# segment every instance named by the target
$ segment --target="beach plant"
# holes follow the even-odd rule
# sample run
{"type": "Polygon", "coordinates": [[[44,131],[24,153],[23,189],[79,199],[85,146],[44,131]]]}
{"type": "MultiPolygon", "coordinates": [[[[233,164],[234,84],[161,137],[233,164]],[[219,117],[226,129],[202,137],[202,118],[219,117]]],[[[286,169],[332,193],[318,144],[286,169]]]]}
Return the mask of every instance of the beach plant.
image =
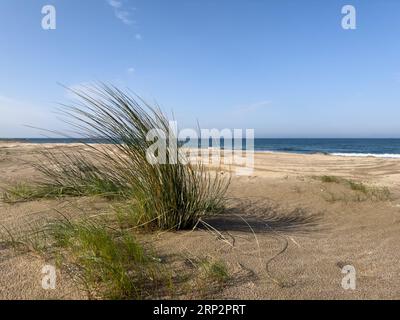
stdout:
{"type": "Polygon", "coordinates": [[[0,225],[0,244],[5,248],[14,248],[17,253],[32,253],[39,256],[55,265],[64,276],[68,276],[89,299],[157,299],[191,297],[195,298],[204,297],[209,297],[221,291],[228,283],[231,278],[227,266],[223,261],[208,257],[196,257],[192,256],[188,265],[184,255],[177,254],[167,255],[161,255],[154,250],[150,242],[138,241],[139,235],[126,226],[120,226],[115,216],[111,214],[74,218],[60,213],[59,217],[52,218],[44,224],[33,225],[27,229],[15,230],[0,225]]]}
{"type": "MultiPolygon", "coordinates": [[[[38,188],[24,183],[17,183],[11,187],[6,189],[2,196],[2,201],[9,203],[28,201],[32,199],[44,197],[44,194],[41,192],[39,192],[38,188]]],[[[40,190],[43,191],[45,190],[40,190]]]]}
{"type": "Polygon", "coordinates": [[[189,275],[184,272],[172,277],[165,267],[165,263],[152,252],[149,245],[144,246],[136,240],[135,231],[141,228],[176,230],[194,227],[203,216],[222,212],[226,201],[225,194],[229,184],[229,176],[219,174],[218,171],[199,162],[189,162],[171,161],[155,163],[148,160],[147,151],[155,143],[146,136],[152,129],[169,132],[164,144],[169,145],[170,141],[176,142],[177,152],[166,149],[166,159],[172,159],[179,155],[183,146],[169,130],[169,121],[158,107],[154,108],[138,97],[106,84],[70,90],[78,97],[72,105],[64,105],[62,111],[66,120],[83,139],[79,145],[52,146],[39,153],[33,165],[42,174],[32,183],[19,183],[7,189],[3,195],[3,200],[10,203],[46,198],[100,196],[112,200],[111,211],[104,214],[71,220],[60,211],[62,218],[53,220],[26,232],[16,233],[6,227],[2,229],[0,243],[24,251],[33,251],[55,260],[62,270],[67,270],[88,294],[89,298],[116,299],[140,299],[164,297],[173,295],[171,288],[177,284],[184,289],[187,282],[197,278],[221,282],[227,279],[227,268],[221,263],[202,264],[189,275]]]}
{"type": "MultiPolygon", "coordinates": [[[[135,216],[134,220],[139,224],[162,229],[179,229],[192,228],[203,215],[219,213],[224,207],[225,195],[230,179],[198,161],[194,163],[189,162],[173,161],[180,154],[182,146],[175,135],[170,132],[169,121],[158,106],[152,107],[139,97],[109,85],[99,84],[69,90],[77,97],[71,105],[63,105],[62,110],[65,121],[73,127],[75,132],[85,139],[82,143],[85,147],[84,152],[70,148],[64,151],[57,149],[44,150],[34,165],[42,174],[43,178],[35,183],[36,192],[30,188],[28,193],[24,192],[23,199],[44,197],[97,195],[124,200],[125,209],[135,216]],[[165,148],[167,163],[155,163],[148,160],[147,151],[155,144],[154,140],[148,139],[148,133],[154,130],[168,133],[164,142],[168,147],[172,142],[178,146],[176,150],[165,148]],[[102,143],[89,143],[94,141],[102,143]]],[[[18,193],[12,189],[5,193],[4,199],[15,199],[18,193]]]]}
{"type": "Polygon", "coordinates": [[[327,192],[328,196],[326,200],[330,202],[334,202],[342,200],[345,201],[355,201],[360,202],[368,200],[377,201],[386,201],[391,199],[391,193],[388,187],[370,186],[362,182],[355,181],[350,179],[346,179],[341,177],[324,175],[322,176],[317,176],[312,178],[317,179],[325,183],[340,184],[349,188],[355,193],[351,194],[345,193],[339,194],[335,194],[329,191],[327,192]]]}
{"type": "Polygon", "coordinates": [[[59,260],[69,270],[74,270],[73,275],[78,284],[84,289],[90,298],[113,299],[143,299],[165,294],[169,281],[168,273],[164,270],[159,260],[149,248],[145,249],[135,238],[132,232],[127,230],[110,228],[110,226],[101,221],[91,220],[83,220],[73,221],[69,219],[60,219],[46,226],[46,232],[51,242],[52,251],[62,256],[59,260]]]}
{"type": "Polygon", "coordinates": [[[124,192],[128,190],[129,186],[115,171],[111,170],[109,165],[104,161],[96,158],[100,156],[95,147],[83,152],[77,148],[68,151],[60,150],[56,150],[42,151],[33,166],[42,173],[42,177],[36,185],[36,192],[44,198],[50,198],[66,196],[92,196],[96,195],[111,199],[123,197],[124,192]],[[45,161],[40,161],[40,159],[45,159],[45,161]]]}
{"type": "Polygon", "coordinates": [[[229,274],[228,269],[226,265],[223,261],[211,261],[208,259],[203,259],[200,263],[200,267],[206,276],[210,281],[215,281],[218,283],[223,283],[229,280],[229,274]]]}
{"type": "Polygon", "coordinates": [[[341,179],[341,178],[334,176],[324,175],[318,178],[323,182],[328,183],[340,183],[341,179]]]}

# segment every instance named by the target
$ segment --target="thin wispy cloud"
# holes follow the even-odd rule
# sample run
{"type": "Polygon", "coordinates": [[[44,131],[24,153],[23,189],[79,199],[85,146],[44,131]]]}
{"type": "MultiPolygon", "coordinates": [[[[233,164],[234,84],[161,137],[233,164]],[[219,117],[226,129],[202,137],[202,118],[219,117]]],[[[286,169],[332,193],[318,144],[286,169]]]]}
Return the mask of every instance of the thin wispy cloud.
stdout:
{"type": "Polygon", "coordinates": [[[108,0],[109,5],[115,8],[119,8],[122,7],[122,2],[117,0],[108,0]]]}
{"type": "Polygon", "coordinates": [[[133,18],[133,12],[137,9],[135,8],[128,8],[122,0],[107,0],[108,4],[113,8],[116,18],[120,20],[123,23],[127,25],[131,25],[135,22],[133,18]]]}
{"type": "Polygon", "coordinates": [[[123,22],[125,24],[129,25],[133,23],[133,20],[131,18],[131,13],[127,11],[122,11],[116,10],[115,14],[117,18],[123,22]]]}
{"type": "Polygon", "coordinates": [[[136,70],[132,67],[131,67],[127,69],[127,71],[129,74],[133,74],[135,71],[136,70]]]}

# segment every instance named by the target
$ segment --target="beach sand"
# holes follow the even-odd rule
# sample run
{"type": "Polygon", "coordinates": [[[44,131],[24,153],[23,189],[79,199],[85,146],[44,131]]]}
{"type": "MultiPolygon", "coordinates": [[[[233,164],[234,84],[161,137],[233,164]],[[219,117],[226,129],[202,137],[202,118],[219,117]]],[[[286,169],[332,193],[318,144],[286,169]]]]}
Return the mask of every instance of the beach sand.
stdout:
{"type": "MultiPolygon", "coordinates": [[[[400,159],[340,157],[320,154],[306,155],[275,153],[256,153],[255,158],[255,169],[252,176],[234,176],[228,192],[229,207],[223,215],[206,219],[207,224],[219,231],[212,232],[203,226],[193,231],[169,232],[147,236],[161,255],[181,254],[189,257],[204,256],[225,261],[232,277],[222,291],[216,293],[211,298],[254,299],[399,299],[400,293],[400,159]],[[371,197],[360,191],[354,191],[345,183],[328,183],[316,178],[324,175],[337,176],[363,183],[374,191],[386,186],[390,191],[390,200],[371,197]],[[346,290],[342,288],[342,268],[346,265],[353,265],[356,271],[356,290],[346,290]]],[[[58,273],[56,290],[45,290],[41,288],[42,267],[49,262],[36,255],[15,255],[9,247],[0,244],[0,299],[85,299],[84,295],[64,273],[58,273]]],[[[85,198],[81,199],[45,200],[13,204],[0,203],[0,224],[15,230],[28,230],[32,225],[44,223],[45,219],[56,215],[58,211],[66,212],[70,215],[97,213],[107,209],[108,203],[102,200],[85,198]]],[[[44,147],[68,149],[74,145],[39,145],[8,142],[0,144],[0,187],[4,188],[14,183],[30,181],[39,174],[27,163],[33,159],[36,151],[44,147]]]]}

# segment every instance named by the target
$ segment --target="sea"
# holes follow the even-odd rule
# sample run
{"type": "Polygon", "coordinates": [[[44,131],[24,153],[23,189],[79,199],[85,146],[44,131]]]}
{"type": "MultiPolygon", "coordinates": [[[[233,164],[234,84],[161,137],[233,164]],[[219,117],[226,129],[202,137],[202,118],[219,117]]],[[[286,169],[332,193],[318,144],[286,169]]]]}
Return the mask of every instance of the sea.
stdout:
{"type": "MultiPolygon", "coordinates": [[[[305,154],[328,154],[340,156],[367,157],[400,158],[400,139],[366,139],[342,138],[338,139],[332,138],[327,139],[323,138],[318,139],[312,138],[279,138],[275,139],[267,138],[256,138],[254,141],[254,150],[258,152],[279,152],[305,154]]],[[[28,138],[26,139],[0,139],[0,141],[9,140],[31,143],[73,143],[82,142],[82,139],[66,138],[28,138]]],[[[84,140],[84,142],[97,143],[105,143],[100,139],[95,140],[84,140]]],[[[243,146],[247,145],[243,141],[243,146]]]]}

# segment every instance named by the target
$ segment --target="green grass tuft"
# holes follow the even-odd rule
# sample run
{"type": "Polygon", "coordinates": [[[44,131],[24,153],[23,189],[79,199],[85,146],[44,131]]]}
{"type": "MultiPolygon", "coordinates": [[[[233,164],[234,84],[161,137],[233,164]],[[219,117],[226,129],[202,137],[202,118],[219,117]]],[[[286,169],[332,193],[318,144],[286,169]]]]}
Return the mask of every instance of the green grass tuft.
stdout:
{"type": "Polygon", "coordinates": [[[227,266],[222,261],[206,258],[192,258],[190,268],[184,262],[178,270],[171,269],[171,263],[176,266],[176,260],[168,260],[168,257],[159,258],[147,243],[145,247],[137,240],[131,228],[127,228],[126,220],[122,218],[123,226],[118,225],[118,219],[112,216],[99,216],[82,219],[72,220],[65,216],[42,225],[33,226],[28,230],[17,233],[13,230],[3,228],[0,239],[1,245],[12,247],[22,253],[33,252],[42,256],[48,261],[53,261],[63,274],[68,273],[78,287],[86,293],[89,299],[157,299],[190,297],[197,298],[201,297],[206,298],[218,293],[227,285],[230,278],[227,266]]]}
{"type": "Polygon", "coordinates": [[[89,297],[105,299],[143,299],[164,294],[161,289],[166,289],[169,279],[167,274],[163,269],[154,254],[145,249],[137,241],[130,231],[112,229],[98,222],[90,221],[82,221],[74,222],[67,220],[60,220],[48,226],[47,230],[52,240],[52,250],[62,254],[62,260],[65,264],[76,266],[76,278],[81,286],[87,291],[89,297]]]}
{"type": "Polygon", "coordinates": [[[324,176],[318,177],[322,182],[327,183],[340,183],[341,179],[341,178],[334,176],[322,175],[324,176]]]}
{"type": "Polygon", "coordinates": [[[386,187],[369,186],[364,183],[338,177],[334,176],[328,176],[324,175],[325,176],[315,177],[312,178],[317,179],[325,183],[333,183],[340,184],[344,186],[349,187],[355,193],[342,193],[340,194],[329,191],[327,193],[328,196],[325,196],[325,198],[328,202],[347,201],[354,201],[359,202],[368,200],[377,201],[385,201],[390,200],[391,196],[390,190],[386,187]]]}
{"type": "Polygon", "coordinates": [[[45,190],[36,186],[33,186],[22,183],[19,183],[5,190],[2,195],[2,201],[7,203],[11,203],[27,201],[39,198],[45,198],[47,193],[45,190]]]}
{"type": "Polygon", "coordinates": [[[215,281],[221,284],[229,280],[229,273],[227,267],[225,263],[221,261],[210,261],[206,259],[203,259],[200,263],[200,268],[204,273],[207,278],[212,281],[215,281]]]}
{"type": "Polygon", "coordinates": [[[366,185],[360,182],[356,182],[351,180],[346,180],[346,182],[349,186],[351,190],[362,192],[362,193],[367,194],[369,189],[366,185]]]}

